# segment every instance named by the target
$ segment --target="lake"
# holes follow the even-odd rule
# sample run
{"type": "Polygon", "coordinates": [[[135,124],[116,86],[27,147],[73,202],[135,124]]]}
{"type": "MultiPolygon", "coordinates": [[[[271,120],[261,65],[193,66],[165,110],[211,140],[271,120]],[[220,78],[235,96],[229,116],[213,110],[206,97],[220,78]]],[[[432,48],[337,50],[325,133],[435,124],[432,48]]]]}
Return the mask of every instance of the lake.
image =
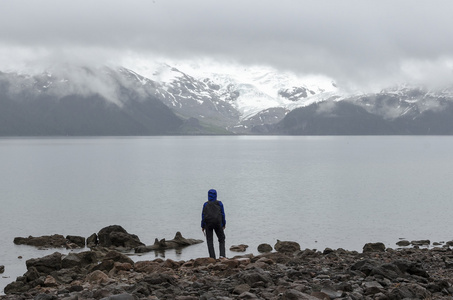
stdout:
{"type": "MultiPolygon", "coordinates": [[[[207,191],[212,188],[218,190],[218,199],[224,203],[227,218],[226,245],[248,244],[248,253],[257,254],[257,246],[262,243],[275,244],[277,239],[297,241],[303,249],[341,248],[360,251],[366,242],[382,242],[393,249],[398,239],[444,241],[453,240],[453,203],[451,199],[453,192],[453,137],[357,136],[323,137],[243,136],[171,137],[39,138],[0,138],[0,237],[1,241],[0,264],[6,266],[0,282],[0,289],[26,271],[25,260],[59,251],[68,252],[60,249],[37,250],[31,247],[13,245],[13,238],[56,234],[88,236],[109,225],[116,224],[137,235],[146,244],[153,244],[155,238],[172,239],[178,230],[187,238],[204,238],[200,228],[201,208],[207,197],[207,191]]],[[[205,243],[184,248],[180,251],[170,250],[164,254],[166,258],[181,260],[207,256],[207,247],[205,243]]],[[[164,255],[153,253],[132,257],[135,261],[153,259],[164,255]]],[[[227,257],[237,255],[227,250],[227,257]]]]}

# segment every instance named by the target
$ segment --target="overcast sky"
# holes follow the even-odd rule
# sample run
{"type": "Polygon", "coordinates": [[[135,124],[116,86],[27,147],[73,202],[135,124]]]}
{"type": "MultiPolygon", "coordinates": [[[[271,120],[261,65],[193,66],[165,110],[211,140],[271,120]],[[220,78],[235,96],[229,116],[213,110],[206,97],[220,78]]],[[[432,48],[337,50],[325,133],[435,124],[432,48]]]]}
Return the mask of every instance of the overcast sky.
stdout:
{"type": "Polygon", "coordinates": [[[302,74],[324,74],[337,80],[365,84],[372,82],[410,81],[443,84],[453,82],[453,1],[394,0],[390,1],[312,0],[227,0],[130,0],[126,1],[106,0],[38,0],[1,0],[0,5],[0,70],[36,61],[47,62],[76,61],[99,62],[120,62],[127,57],[143,57],[149,59],[195,60],[208,58],[220,61],[250,65],[265,65],[302,74]]]}

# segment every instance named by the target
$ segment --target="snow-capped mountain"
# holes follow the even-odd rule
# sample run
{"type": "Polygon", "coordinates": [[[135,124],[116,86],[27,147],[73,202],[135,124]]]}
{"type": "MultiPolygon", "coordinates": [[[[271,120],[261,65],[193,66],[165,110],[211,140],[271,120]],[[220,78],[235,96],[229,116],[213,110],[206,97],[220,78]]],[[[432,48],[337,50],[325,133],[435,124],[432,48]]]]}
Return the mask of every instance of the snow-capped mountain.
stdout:
{"type": "Polygon", "coordinates": [[[268,67],[242,67],[234,66],[156,63],[152,64],[137,64],[133,67],[93,67],[61,66],[47,69],[41,72],[0,72],[0,135],[140,135],[163,134],[392,134],[453,134],[453,93],[453,89],[431,90],[417,86],[401,85],[374,93],[346,92],[336,85],[332,79],[321,76],[301,76],[288,72],[280,72],[268,67]]]}
{"type": "Polygon", "coordinates": [[[282,73],[268,67],[259,67],[245,68],[217,65],[209,67],[204,66],[182,65],[173,66],[166,64],[146,65],[135,66],[140,73],[162,86],[161,101],[184,117],[193,117],[205,122],[224,127],[228,130],[237,133],[247,133],[253,126],[265,124],[274,124],[283,119],[286,113],[298,107],[321,101],[337,96],[341,93],[331,79],[322,76],[300,77],[290,73],[282,73]]]}
{"type": "Polygon", "coordinates": [[[453,94],[451,89],[447,89],[435,91],[417,87],[410,87],[405,85],[397,88],[393,88],[376,93],[371,93],[351,96],[339,101],[325,101],[294,109],[280,122],[268,131],[275,134],[314,135],[453,135],[453,94]]]}

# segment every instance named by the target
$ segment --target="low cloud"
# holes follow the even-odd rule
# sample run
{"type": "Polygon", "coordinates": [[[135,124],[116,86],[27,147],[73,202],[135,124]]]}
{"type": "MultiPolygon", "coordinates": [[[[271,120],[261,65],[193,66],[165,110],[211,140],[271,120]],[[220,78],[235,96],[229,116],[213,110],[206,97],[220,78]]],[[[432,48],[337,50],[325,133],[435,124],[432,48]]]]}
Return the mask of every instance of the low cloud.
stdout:
{"type": "Polygon", "coordinates": [[[377,89],[390,83],[410,81],[435,86],[441,86],[447,83],[451,77],[453,54],[453,21],[450,14],[453,9],[453,1],[439,0],[435,5],[428,1],[415,2],[407,0],[396,1],[384,0],[371,2],[354,0],[336,1],[253,0],[247,1],[232,0],[227,2],[206,0],[201,0],[196,3],[184,0],[136,0],[126,2],[117,0],[81,1],[43,1],[27,3],[27,10],[21,1],[7,1],[0,5],[0,69],[70,62],[95,64],[118,63],[131,55],[179,60],[195,60],[209,58],[220,62],[225,61],[246,65],[268,65],[280,70],[288,70],[300,74],[320,74],[333,78],[339,85],[372,89],[377,89]]]}

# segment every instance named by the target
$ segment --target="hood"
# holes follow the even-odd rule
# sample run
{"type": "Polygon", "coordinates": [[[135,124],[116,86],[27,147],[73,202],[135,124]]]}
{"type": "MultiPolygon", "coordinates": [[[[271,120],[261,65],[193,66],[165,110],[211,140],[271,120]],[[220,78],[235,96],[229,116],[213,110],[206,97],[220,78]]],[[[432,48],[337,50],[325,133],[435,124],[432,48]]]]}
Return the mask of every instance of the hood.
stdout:
{"type": "Polygon", "coordinates": [[[214,189],[210,189],[208,192],[208,199],[209,201],[213,201],[217,200],[217,191],[214,189]]]}

